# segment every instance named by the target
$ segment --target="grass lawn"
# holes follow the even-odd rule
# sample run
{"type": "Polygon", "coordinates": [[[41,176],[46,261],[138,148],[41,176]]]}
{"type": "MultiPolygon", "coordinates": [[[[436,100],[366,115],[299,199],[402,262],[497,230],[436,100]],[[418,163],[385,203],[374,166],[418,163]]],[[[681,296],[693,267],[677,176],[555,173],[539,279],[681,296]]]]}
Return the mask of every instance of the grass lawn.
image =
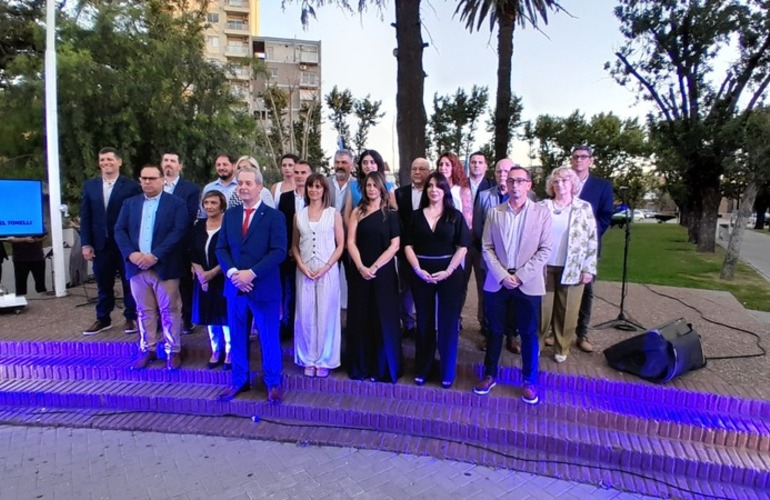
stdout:
{"type": "MultiPolygon", "coordinates": [[[[628,282],[725,291],[731,292],[747,309],[766,311],[770,311],[770,284],[760,275],[749,266],[741,262],[738,266],[733,281],[720,280],[719,276],[725,251],[718,246],[715,254],[697,254],[695,245],[687,243],[686,229],[676,224],[633,224],[628,260],[628,282]]],[[[601,280],[614,281],[621,281],[625,231],[614,227],[606,232],[603,239],[602,255],[599,266],[599,276],[601,280]]]]}

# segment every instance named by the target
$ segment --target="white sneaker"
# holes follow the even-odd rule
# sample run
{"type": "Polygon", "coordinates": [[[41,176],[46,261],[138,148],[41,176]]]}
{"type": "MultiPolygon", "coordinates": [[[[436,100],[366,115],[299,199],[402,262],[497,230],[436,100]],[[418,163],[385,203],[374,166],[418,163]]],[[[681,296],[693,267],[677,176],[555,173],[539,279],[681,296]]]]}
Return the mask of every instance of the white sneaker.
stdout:
{"type": "Polygon", "coordinates": [[[556,354],[555,353],[554,358],[557,363],[562,363],[566,361],[567,357],[568,356],[560,354],[556,354]]]}

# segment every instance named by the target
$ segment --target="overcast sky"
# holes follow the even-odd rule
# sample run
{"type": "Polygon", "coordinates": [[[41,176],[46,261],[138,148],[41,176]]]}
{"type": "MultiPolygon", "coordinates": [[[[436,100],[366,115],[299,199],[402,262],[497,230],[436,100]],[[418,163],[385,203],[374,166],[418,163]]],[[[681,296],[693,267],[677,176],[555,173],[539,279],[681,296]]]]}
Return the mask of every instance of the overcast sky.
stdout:
{"type": "MultiPolygon", "coordinates": [[[[614,1],[597,1],[563,0],[563,4],[573,17],[565,14],[552,15],[548,25],[540,26],[544,34],[531,29],[517,30],[514,39],[512,91],[523,99],[524,119],[534,119],[542,113],[565,117],[578,108],[588,117],[599,112],[612,112],[623,117],[643,117],[649,107],[644,103],[635,106],[634,93],[618,85],[604,69],[604,63],[612,60],[622,41],[613,12],[614,1]]],[[[395,16],[393,2],[380,14],[374,9],[362,15],[346,13],[335,6],[317,8],[317,19],[311,21],[308,30],[302,29],[297,1],[283,12],[279,0],[262,0],[260,34],[266,36],[318,40],[322,42],[322,90],[325,95],[334,85],[351,90],[354,96],[362,97],[369,93],[373,99],[382,100],[386,116],[370,137],[370,147],[379,150],[391,165],[396,165],[397,149],[395,135],[396,60],[391,53],[396,44],[395,31],[390,25],[395,16]]],[[[433,93],[453,94],[459,86],[469,91],[473,84],[489,86],[490,101],[494,102],[496,86],[496,32],[490,34],[486,23],[480,32],[469,33],[453,14],[456,2],[448,0],[422,0],[423,39],[431,45],[424,52],[426,111],[430,116],[433,93]]],[[[329,155],[335,150],[335,132],[325,123],[322,146],[329,155]]],[[[517,162],[529,165],[527,144],[517,142],[511,155],[517,162]]],[[[481,135],[477,139],[480,146],[488,137],[481,135]]]]}

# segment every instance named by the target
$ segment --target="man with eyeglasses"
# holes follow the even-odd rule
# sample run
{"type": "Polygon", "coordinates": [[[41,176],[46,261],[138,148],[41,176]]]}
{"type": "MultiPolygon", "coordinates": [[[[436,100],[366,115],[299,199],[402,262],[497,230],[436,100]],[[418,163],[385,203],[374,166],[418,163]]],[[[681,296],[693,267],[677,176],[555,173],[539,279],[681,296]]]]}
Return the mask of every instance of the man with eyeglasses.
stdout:
{"type": "Polygon", "coordinates": [[[97,285],[98,295],[96,306],[96,322],[82,333],[87,336],[94,335],[111,328],[111,313],[115,306],[115,274],[119,275],[122,286],[125,318],[124,332],[130,334],[137,333],[136,316],[136,308],[125,273],[122,256],[115,241],[114,230],[124,200],[142,193],[139,183],[119,173],[123,161],[117,150],[111,147],[106,147],[99,150],[98,157],[100,176],[86,181],[83,188],[80,217],[81,216],[80,232],[83,259],[93,262],[93,270],[97,285]]]}
{"type": "Polygon", "coordinates": [[[143,194],[129,198],[124,203],[115,226],[115,238],[125,261],[126,274],[130,282],[132,295],[137,305],[140,337],[140,353],[131,368],[135,370],[144,369],[156,359],[156,348],[158,341],[158,321],[160,317],[167,358],[166,369],[175,370],[181,366],[181,338],[182,320],[179,284],[182,276],[190,273],[190,269],[179,256],[185,249],[189,220],[188,208],[182,199],[163,191],[163,173],[157,165],[147,165],[141,169],[140,178],[143,194]]]}
{"type": "MultiPolygon", "coordinates": [[[[415,158],[411,165],[410,176],[412,182],[408,185],[397,188],[394,193],[398,212],[403,229],[410,228],[413,212],[418,209],[423,192],[425,180],[430,172],[430,164],[426,158],[415,158]]],[[[416,320],[414,303],[411,290],[410,279],[412,271],[403,252],[403,246],[397,254],[397,261],[399,268],[399,281],[400,309],[402,328],[402,337],[413,337],[416,332],[416,320]]],[[[402,238],[402,245],[405,240],[402,238]]]]}
{"type": "Polygon", "coordinates": [[[474,394],[487,395],[495,385],[509,308],[515,308],[516,325],[522,340],[522,376],[524,383],[521,399],[528,404],[538,403],[539,348],[538,331],[542,297],[545,293],[544,268],[551,254],[551,218],[549,209],[528,199],[531,183],[530,173],[521,166],[513,166],[508,173],[507,180],[508,201],[493,208],[488,212],[482,238],[482,253],[488,270],[484,286],[486,309],[489,320],[489,338],[484,364],[484,378],[473,388],[474,394]]]}
{"type": "MultiPolygon", "coordinates": [[[[601,252],[601,238],[609,226],[612,214],[614,197],[612,185],[609,181],[597,177],[590,174],[590,168],[593,163],[593,149],[586,145],[580,145],[573,148],[571,155],[571,166],[580,180],[580,189],[578,193],[579,198],[591,204],[597,224],[597,230],[599,242],[599,256],[601,252]]],[[[594,277],[592,281],[585,284],[579,312],[577,328],[577,347],[585,352],[593,352],[594,348],[587,335],[591,317],[594,277]]]]}

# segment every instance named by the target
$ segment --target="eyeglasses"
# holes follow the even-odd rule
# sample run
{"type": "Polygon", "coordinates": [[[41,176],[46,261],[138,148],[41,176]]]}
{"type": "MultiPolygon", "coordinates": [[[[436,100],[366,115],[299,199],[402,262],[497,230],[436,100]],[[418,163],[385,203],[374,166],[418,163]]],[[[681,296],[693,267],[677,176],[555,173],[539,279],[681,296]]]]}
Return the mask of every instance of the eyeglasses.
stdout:
{"type": "Polygon", "coordinates": [[[572,154],[572,159],[579,160],[584,160],[590,158],[591,158],[591,156],[586,154],[574,154],[573,156],[572,154]]]}
{"type": "Polygon", "coordinates": [[[141,180],[139,181],[149,182],[153,181],[158,180],[161,178],[157,176],[153,177],[146,177],[144,176],[139,178],[141,180]]]}
{"type": "Polygon", "coordinates": [[[530,182],[532,181],[530,179],[522,178],[508,178],[507,181],[508,184],[518,184],[518,185],[530,182]]]}

